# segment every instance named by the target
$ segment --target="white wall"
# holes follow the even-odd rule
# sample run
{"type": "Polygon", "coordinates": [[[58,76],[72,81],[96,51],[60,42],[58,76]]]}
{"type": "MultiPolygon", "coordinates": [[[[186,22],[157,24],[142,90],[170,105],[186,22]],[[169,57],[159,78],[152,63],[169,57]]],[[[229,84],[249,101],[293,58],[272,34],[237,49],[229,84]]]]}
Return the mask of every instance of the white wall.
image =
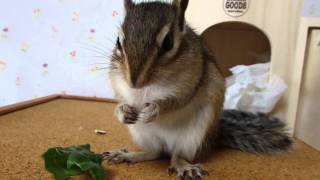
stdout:
{"type": "Polygon", "coordinates": [[[108,56],[115,40],[117,28],[119,26],[123,16],[122,0],[52,0],[48,1],[34,0],[11,0],[9,1],[2,1],[0,7],[0,106],[2,106],[26,100],[55,93],[65,93],[75,95],[107,97],[112,97],[112,93],[108,81],[106,69],[98,70],[98,68],[104,68],[108,64],[93,64],[108,62],[108,56]],[[106,56],[106,58],[94,57],[96,56],[106,56]]]}

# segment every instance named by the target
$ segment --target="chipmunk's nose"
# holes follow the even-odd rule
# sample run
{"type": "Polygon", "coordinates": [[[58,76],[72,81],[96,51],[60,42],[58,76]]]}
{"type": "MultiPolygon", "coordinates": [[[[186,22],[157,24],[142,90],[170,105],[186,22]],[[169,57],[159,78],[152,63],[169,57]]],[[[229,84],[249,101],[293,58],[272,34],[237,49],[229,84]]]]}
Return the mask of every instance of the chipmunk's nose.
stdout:
{"type": "Polygon", "coordinates": [[[133,76],[131,76],[130,79],[130,84],[132,88],[137,88],[137,78],[133,76]]]}
{"type": "MultiPolygon", "coordinates": [[[[129,82],[130,87],[135,88],[140,88],[146,85],[146,84],[149,79],[149,75],[151,63],[149,62],[146,63],[145,61],[132,61],[130,62],[132,63],[128,62],[128,76],[127,78],[129,82]]],[[[140,58],[143,59],[148,59],[146,58],[140,58]]]]}
{"type": "Polygon", "coordinates": [[[144,83],[144,79],[143,75],[142,75],[138,73],[131,73],[130,78],[130,83],[129,83],[132,88],[139,88],[143,87],[144,83]]]}

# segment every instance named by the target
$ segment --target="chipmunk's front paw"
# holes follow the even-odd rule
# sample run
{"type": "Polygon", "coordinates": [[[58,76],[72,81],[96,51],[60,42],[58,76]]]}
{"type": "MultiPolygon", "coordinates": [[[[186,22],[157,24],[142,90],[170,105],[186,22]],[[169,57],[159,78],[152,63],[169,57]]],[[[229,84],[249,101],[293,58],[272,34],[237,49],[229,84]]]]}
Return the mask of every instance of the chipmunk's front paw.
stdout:
{"type": "Polygon", "coordinates": [[[129,124],[135,124],[138,119],[138,114],[135,109],[131,106],[127,104],[121,104],[117,106],[115,112],[117,117],[122,123],[129,124]]]}
{"type": "Polygon", "coordinates": [[[167,171],[170,176],[176,173],[177,175],[177,180],[201,180],[203,176],[207,176],[210,174],[205,170],[203,170],[202,166],[199,164],[186,164],[183,166],[172,166],[167,169],[167,171]]]}
{"type": "Polygon", "coordinates": [[[103,157],[103,160],[107,160],[110,163],[116,164],[125,163],[134,163],[130,158],[130,153],[125,149],[121,149],[119,150],[112,151],[108,152],[104,152],[102,155],[103,157]]]}
{"type": "Polygon", "coordinates": [[[159,114],[160,108],[158,104],[154,103],[146,103],[139,114],[138,115],[138,121],[145,122],[143,123],[148,123],[154,121],[157,117],[159,114]]]}

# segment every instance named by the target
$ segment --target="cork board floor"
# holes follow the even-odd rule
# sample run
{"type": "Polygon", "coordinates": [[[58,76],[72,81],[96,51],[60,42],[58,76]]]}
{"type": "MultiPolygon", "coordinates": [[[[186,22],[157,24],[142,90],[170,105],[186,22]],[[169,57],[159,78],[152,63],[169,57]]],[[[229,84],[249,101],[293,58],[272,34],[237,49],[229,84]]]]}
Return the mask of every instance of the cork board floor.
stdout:
{"type": "MultiPolygon", "coordinates": [[[[30,179],[34,180],[39,179],[51,179],[51,175],[46,172],[43,166],[43,161],[40,156],[48,147],[59,146],[66,146],[89,143],[92,147],[93,151],[98,152],[126,147],[131,151],[137,148],[131,141],[125,127],[118,122],[113,116],[113,109],[115,105],[110,103],[70,100],[58,99],[53,101],[16,112],[5,115],[0,117],[0,180],[23,179],[30,179]],[[94,129],[102,129],[108,131],[107,135],[95,135],[94,129]]],[[[286,155],[270,156],[255,155],[227,149],[220,150],[208,156],[206,161],[203,164],[210,174],[206,179],[273,179],[271,180],[295,179],[308,180],[319,179],[320,175],[320,153],[300,141],[296,141],[296,147],[294,151],[286,155]]],[[[132,165],[111,165],[103,163],[108,179],[144,179],[142,180],[175,179],[167,176],[166,169],[169,165],[169,160],[164,159],[156,161],[132,165]]]]}

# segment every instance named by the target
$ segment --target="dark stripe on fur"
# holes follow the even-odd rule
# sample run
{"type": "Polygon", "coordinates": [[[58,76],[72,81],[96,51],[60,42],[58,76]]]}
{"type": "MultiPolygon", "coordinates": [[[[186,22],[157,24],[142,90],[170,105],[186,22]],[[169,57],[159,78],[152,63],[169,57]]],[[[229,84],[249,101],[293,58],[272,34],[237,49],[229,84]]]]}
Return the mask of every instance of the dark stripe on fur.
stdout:
{"type": "Polygon", "coordinates": [[[292,146],[293,141],[288,135],[286,131],[285,124],[276,118],[270,117],[268,115],[260,113],[256,114],[234,110],[224,110],[221,114],[216,143],[224,146],[229,147],[243,151],[255,153],[279,153],[288,151],[292,146]]]}

